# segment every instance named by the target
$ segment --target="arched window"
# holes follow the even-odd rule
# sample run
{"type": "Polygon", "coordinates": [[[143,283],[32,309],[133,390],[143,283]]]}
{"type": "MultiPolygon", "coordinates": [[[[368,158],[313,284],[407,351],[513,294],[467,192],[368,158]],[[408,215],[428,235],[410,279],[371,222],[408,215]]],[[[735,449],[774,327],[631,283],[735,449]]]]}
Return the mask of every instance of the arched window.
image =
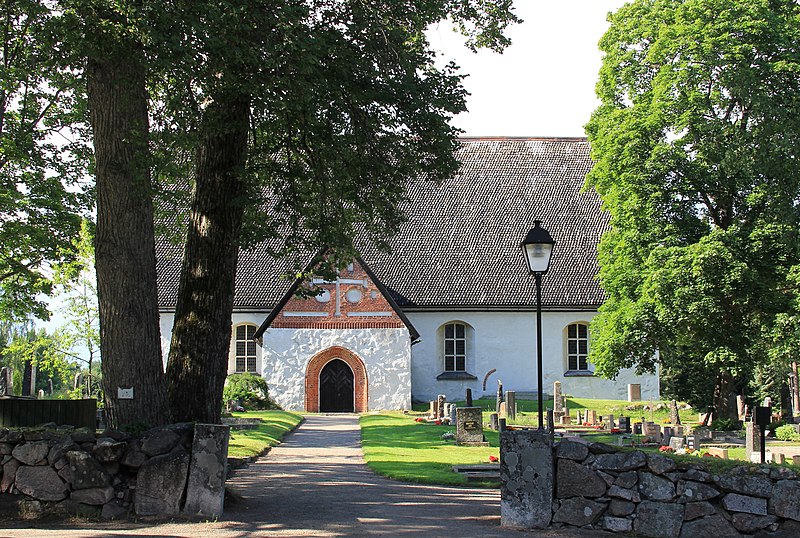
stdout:
{"type": "Polygon", "coordinates": [[[447,323],[444,327],[443,349],[444,367],[444,372],[462,372],[466,371],[467,346],[467,328],[465,324],[457,323],[447,323]]]}
{"type": "Polygon", "coordinates": [[[566,329],[566,365],[568,371],[579,372],[590,372],[590,367],[588,362],[589,346],[589,329],[588,324],[579,322],[568,325],[566,329]]]}
{"type": "Polygon", "coordinates": [[[235,327],[235,373],[241,373],[246,372],[257,373],[257,368],[256,344],[254,337],[256,326],[251,324],[242,324],[235,327]]]}

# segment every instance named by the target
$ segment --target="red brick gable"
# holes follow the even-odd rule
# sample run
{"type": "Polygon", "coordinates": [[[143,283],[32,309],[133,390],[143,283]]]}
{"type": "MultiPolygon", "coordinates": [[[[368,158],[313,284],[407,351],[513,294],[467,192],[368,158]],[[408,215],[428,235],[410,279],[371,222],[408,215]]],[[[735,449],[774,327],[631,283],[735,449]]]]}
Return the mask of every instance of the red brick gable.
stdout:
{"type": "Polygon", "coordinates": [[[271,313],[271,327],[280,328],[356,329],[361,328],[401,328],[406,327],[404,320],[370,274],[360,262],[356,261],[340,272],[336,282],[323,282],[315,280],[315,284],[324,290],[323,296],[303,298],[292,295],[277,313],[271,313]]]}

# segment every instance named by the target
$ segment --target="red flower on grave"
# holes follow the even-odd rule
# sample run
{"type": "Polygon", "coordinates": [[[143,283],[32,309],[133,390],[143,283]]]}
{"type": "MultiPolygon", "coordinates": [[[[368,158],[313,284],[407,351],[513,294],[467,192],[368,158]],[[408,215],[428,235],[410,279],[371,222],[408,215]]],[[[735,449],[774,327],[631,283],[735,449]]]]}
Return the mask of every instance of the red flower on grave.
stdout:
{"type": "Polygon", "coordinates": [[[442,425],[442,420],[437,419],[435,422],[436,425],[442,425]]]}
{"type": "Polygon", "coordinates": [[[419,417],[415,419],[415,423],[416,422],[420,423],[425,421],[425,419],[421,417],[419,417]]]}
{"type": "Polygon", "coordinates": [[[493,463],[495,463],[499,461],[499,459],[497,456],[491,455],[489,457],[489,461],[493,463]]]}

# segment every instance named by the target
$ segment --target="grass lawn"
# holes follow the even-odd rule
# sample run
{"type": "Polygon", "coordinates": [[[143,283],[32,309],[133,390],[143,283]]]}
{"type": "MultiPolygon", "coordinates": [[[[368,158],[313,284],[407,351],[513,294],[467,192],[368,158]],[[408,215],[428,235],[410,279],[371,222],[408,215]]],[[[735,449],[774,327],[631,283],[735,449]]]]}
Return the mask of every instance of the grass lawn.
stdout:
{"type": "Polygon", "coordinates": [[[466,485],[475,486],[498,485],[494,483],[467,482],[466,478],[452,471],[452,466],[458,464],[471,464],[488,463],[490,454],[499,458],[499,444],[498,433],[493,431],[484,431],[490,447],[466,447],[456,446],[454,440],[445,441],[440,438],[444,432],[455,431],[455,427],[413,422],[416,416],[397,413],[383,413],[378,415],[365,415],[360,418],[363,451],[365,459],[370,468],[378,474],[399,480],[413,482],[462,486],[466,485]]]}
{"type": "Polygon", "coordinates": [[[301,415],[284,411],[252,411],[245,413],[232,413],[235,418],[261,418],[263,423],[255,429],[247,430],[231,430],[228,455],[230,457],[246,458],[260,455],[268,448],[279,444],[283,437],[297,426],[303,419],[301,415]]]}

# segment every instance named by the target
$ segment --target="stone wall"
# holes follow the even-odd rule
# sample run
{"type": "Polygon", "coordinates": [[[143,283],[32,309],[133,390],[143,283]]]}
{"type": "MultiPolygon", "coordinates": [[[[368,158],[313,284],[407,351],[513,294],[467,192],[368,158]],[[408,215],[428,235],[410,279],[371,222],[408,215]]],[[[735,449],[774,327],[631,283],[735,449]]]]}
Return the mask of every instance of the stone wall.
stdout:
{"type": "Polygon", "coordinates": [[[221,504],[218,514],[206,514],[203,509],[186,511],[184,504],[191,461],[202,460],[207,468],[212,460],[218,461],[216,473],[224,482],[227,451],[227,426],[209,426],[224,431],[224,441],[209,441],[208,425],[177,424],[147,431],[139,438],[111,429],[98,434],[87,428],[76,429],[68,426],[27,429],[0,429],[0,507],[3,514],[28,516],[49,513],[73,514],[110,519],[124,517],[129,514],[146,515],[176,515],[182,513],[221,515],[221,504]],[[199,449],[197,437],[203,437],[199,449]]]}
{"type": "Polygon", "coordinates": [[[561,441],[553,447],[555,469],[551,527],[567,526],[586,527],[659,538],[711,536],[720,537],[747,535],[777,531],[778,536],[800,536],[800,481],[794,471],[786,467],[766,466],[748,466],[736,467],[721,474],[710,474],[701,461],[690,464],[679,463],[664,455],[639,451],[620,451],[608,445],[595,444],[587,445],[571,441],[561,441]]]}

